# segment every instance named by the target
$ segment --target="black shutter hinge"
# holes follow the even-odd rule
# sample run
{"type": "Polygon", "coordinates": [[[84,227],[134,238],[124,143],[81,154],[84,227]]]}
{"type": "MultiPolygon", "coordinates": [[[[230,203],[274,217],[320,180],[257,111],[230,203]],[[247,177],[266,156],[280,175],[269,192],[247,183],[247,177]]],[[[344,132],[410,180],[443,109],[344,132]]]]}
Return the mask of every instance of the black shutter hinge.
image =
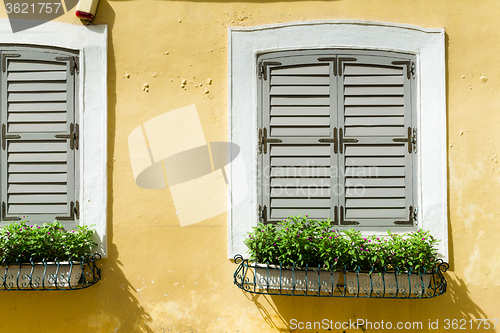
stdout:
{"type": "Polygon", "coordinates": [[[5,202],[2,202],[2,208],[1,206],[2,214],[2,221],[17,221],[21,220],[21,217],[11,216],[10,217],[6,216],[7,212],[7,206],[5,202]]]}
{"type": "Polygon", "coordinates": [[[344,152],[344,143],[357,143],[358,141],[358,139],[350,138],[344,138],[343,131],[343,130],[341,127],[339,130],[339,146],[340,154],[343,154],[344,152]]]}
{"type": "Polygon", "coordinates": [[[416,152],[417,136],[417,132],[415,128],[408,127],[407,130],[407,137],[405,138],[393,138],[393,142],[397,142],[406,143],[408,144],[408,153],[411,154],[412,152],[416,152]]]}
{"type": "Polygon", "coordinates": [[[4,124],[2,124],[2,134],[1,132],[2,138],[2,149],[5,150],[7,146],[7,144],[6,140],[16,139],[20,139],[22,137],[19,135],[7,134],[6,125],[4,124]]]}
{"type": "Polygon", "coordinates": [[[79,148],[79,126],[80,125],[71,123],[70,126],[70,134],[58,134],[54,136],[57,138],[70,139],[70,149],[74,150],[79,148]]]}
{"type": "Polygon", "coordinates": [[[321,143],[333,143],[334,145],[334,154],[337,154],[338,152],[338,141],[337,128],[335,127],[333,131],[333,139],[327,138],[329,139],[319,139],[317,140],[321,143]]]}
{"type": "Polygon", "coordinates": [[[415,77],[415,71],[416,69],[415,62],[413,62],[409,60],[405,61],[392,61],[392,64],[395,65],[405,65],[407,70],[407,78],[410,79],[415,77]]]}
{"type": "Polygon", "coordinates": [[[279,62],[262,61],[259,63],[258,70],[258,78],[260,79],[267,80],[267,66],[280,66],[283,64],[279,62]]]}
{"type": "Polygon", "coordinates": [[[333,75],[336,76],[337,76],[337,71],[338,73],[337,67],[338,69],[337,57],[323,57],[316,59],[321,62],[332,62],[333,66],[333,75]]]}
{"type": "Polygon", "coordinates": [[[267,206],[265,205],[261,206],[261,205],[258,206],[259,216],[259,221],[265,224],[268,222],[267,217],[267,206]]]}
{"type": "Polygon", "coordinates": [[[75,220],[79,220],[80,216],[79,207],[79,201],[74,201],[76,202],[71,201],[70,204],[70,209],[69,216],[63,216],[55,217],[56,220],[62,220],[60,221],[67,220],[65,221],[71,220],[71,221],[75,220]]]}
{"type": "Polygon", "coordinates": [[[359,222],[354,220],[348,221],[344,220],[345,214],[345,210],[343,206],[340,206],[340,225],[357,225],[361,224],[359,222]]]}
{"type": "Polygon", "coordinates": [[[416,223],[417,219],[417,215],[418,211],[417,212],[417,207],[409,206],[409,216],[407,222],[406,220],[398,221],[394,221],[394,224],[399,225],[413,225],[416,223]]]}
{"type": "Polygon", "coordinates": [[[67,57],[56,57],[56,60],[59,61],[69,61],[70,63],[70,74],[73,75],[76,73],[79,74],[79,57],[77,56],[71,56],[67,57]]]}
{"type": "Polygon", "coordinates": [[[22,56],[19,54],[2,54],[2,60],[1,64],[2,68],[2,72],[6,72],[7,68],[7,57],[16,58],[18,58],[22,56]]]}
{"type": "Polygon", "coordinates": [[[338,60],[338,75],[341,76],[342,76],[343,66],[343,62],[353,62],[357,61],[357,59],[352,57],[339,57],[338,60]]]}
{"type": "Polygon", "coordinates": [[[280,139],[271,139],[267,137],[267,129],[264,127],[265,128],[259,129],[258,134],[259,138],[258,142],[259,150],[259,154],[263,153],[266,154],[267,152],[267,144],[270,143],[280,143],[283,141],[280,139]]]}

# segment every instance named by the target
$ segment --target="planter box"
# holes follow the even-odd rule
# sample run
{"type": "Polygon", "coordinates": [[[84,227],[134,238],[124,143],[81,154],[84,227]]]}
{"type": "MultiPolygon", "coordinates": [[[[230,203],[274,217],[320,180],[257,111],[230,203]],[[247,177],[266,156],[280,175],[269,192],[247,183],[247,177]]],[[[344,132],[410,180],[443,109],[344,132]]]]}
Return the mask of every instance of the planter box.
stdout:
{"type": "Polygon", "coordinates": [[[52,287],[61,288],[76,287],[81,281],[82,273],[82,268],[79,263],[73,263],[73,267],[67,262],[63,262],[58,265],[54,263],[47,263],[46,265],[42,263],[37,263],[33,265],[28,264],[19,266],[19,265],[2,266],[1,277],[7,288],[18,288],[22,289],[39,288],[48,288],[52,287]]]}
{"type": "Polygon", "coordinates": [[[394,274],[393,272],[380,275],[377,273],[373,273],[369,275],[363,271],[358,274],[354,273],[345,273],[345,283],[347,287],[347,293],[363,295],[376,294],[384,294],[384,284],[385,286],[385,294],[410,294],[422,295],[422,282],[424,289],[424,294],[429,287],[431,274],[423,274],[421,279],[420,275],[394,274]]]}
{"type": "Polygon", "coordinates": [[[281,269],[281,276],[279,266],[269,265],[269,269],[266,265],[258,265],[255,269],[255,281],[257,289],[266,290],[275,290],[294,291],[330,293],[337,287],[340,272],[334,272],[319,270],[316,268],[306,270],[308,271],[301,270],[281,269]]]}

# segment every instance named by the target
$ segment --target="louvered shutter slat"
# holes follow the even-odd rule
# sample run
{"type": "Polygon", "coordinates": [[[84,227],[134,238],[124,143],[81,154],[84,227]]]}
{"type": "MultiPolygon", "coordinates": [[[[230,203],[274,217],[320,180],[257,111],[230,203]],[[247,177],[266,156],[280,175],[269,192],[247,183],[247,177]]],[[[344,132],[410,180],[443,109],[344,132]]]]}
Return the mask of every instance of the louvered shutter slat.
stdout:
{"type": "Polygon", "coordinates": [[[8,74],[7,78],[9,82],[22,81],[66,81],[66,71],[61,71],[43,72],[39,72],[16,72],[8,74]]]}
{"type": "Polygon", "coordinates": [[[15,184],[9,183],[7,194],[14,193],[63,193],[67,192],[67,188],[66,184],[56,184],[58,185],[50,184],[34,185],[30,184],[26,185],[22,184],[15,184]]]}
{"type": "Polygon", "coordinates": [[[8,134],[20,135],[20,139],[9,139],[2,156],[2,201],[6,202],[7,211],[2,213],[7,216],[28,215],[29,220],[35,222],[51,222],[57,217],[68,217],[72,215],[70,203],[76,201],[75,184],[75,150],[70,148],[70,138],[56,138],[56,135],[69,135],[70,123],[75,123],[74,106],[74,76],[70,74],[70,64],[65,61],[59,61],[55,58],[62,55],[35,51],[27,52],[19,52],[20,57],[7,58],[6,72],[2,76],[2,86],[7,88],[3,93],[2,116],[8,134]]]}
{"type": "Polygon", "coordinates": [[[53,81],[55,82],[50,82],[36,83],[34,82],[30,83],[18,82],[13,82],[9,83],[8,90],[10,92],[54,92],[61,91],[65,92],[67,87],[65,81],[59,82],[53,81]]]}
{"type": "Polygon", "coordinates": [[[273,126],[271,130],[271,136],[278,137],[289,137],[293,136],[312,137],[316,137],[318,136],[323,137],[327,137],[331,135],[331,131],[329,127],[298,127],[294,130],[291,130],[290,127],[281,127],[273,126]]]}
{"type": "Polygon", "coordinates": [[[304,76],[300,76],[288,75],[284,76],[274,75],[271,78],[271,85],[275,86],[278,85],[285,85],[283,86],[292,85],[296,85],[306,87],[310,85],[317,86],[324,85],[329,86],[329,78],[326,73],[322,76],[314,76],[310,75],[304,76]]]}
{"type": "Polygon", "coordinates": [[[34,214],[65,214],[67,210],[67,203],[61,204],[48,204],[36,205],[31,203],[29,204],[23,204],[19,205],[10,203],[9,206],[9,214],[23,214],[27,215],[34,214]]]}
{"type": "Polygon", "coordinates": [[[48,203],[48,204],[52,203],[67,204],[67,196],[63,194],[64,195],[56,194],[46,194],[40,195],[32,194],[28,196],[21,194],[12,194],[8,197],[11,204],[19,203],[23,204],[28,203],[32,203],[39,204],[48,203]]]}
{"type": "Polygon", "coordinates": [[[47,123],[52,123],[56,122],[65,123],[67,117],[64,112],[58,113],[53,112],[49,113],[10,113],[7,120],[9,123],[20,122],[47,123]]]}
{"type": "Polygon", "coordinates": [[[57,103],[48,102],[44,103],[10,103],[8,106],[8,113],[15,112],[39,112],[37,111],[44,112],[66,112],[67,108],[67,103],[63,102],[57,103]]]}

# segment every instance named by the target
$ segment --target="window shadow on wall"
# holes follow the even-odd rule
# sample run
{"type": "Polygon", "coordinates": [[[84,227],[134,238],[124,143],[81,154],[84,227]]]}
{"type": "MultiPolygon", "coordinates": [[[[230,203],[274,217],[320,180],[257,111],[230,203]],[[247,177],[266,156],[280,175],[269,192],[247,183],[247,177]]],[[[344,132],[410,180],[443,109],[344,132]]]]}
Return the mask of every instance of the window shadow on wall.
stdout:
{"type": "MultiPolygon", "coordinates": [[[[462,325],[469,330],[472,322],[474,331],[489,331],[482,326],[478,329],[479,322],[475,318],[487,318],[486,313],[474,302],[464,280],[456,277],[453,273],[445,275],[448,282],[448,288],[446,294],[429,299],[378,299],[356,298],[329,298],[290,296],[270,296],[245,293],[246,297],[253,302],[264,320],[269,327],[280,332],[305,331],[309,322],[314,332],[361,332],[361,326],[356,329],[357,323],[362,324],[366,332],[379,331],[382,327],[389,329],[387,325],[391,325],[395,329],[399,323],[410,326],[412,331],[429,331],[437,328],[441,330],[452,329],[454,325],[462,325]]],[[[494,322],[490,322],[493,328],[494,322]]]]}

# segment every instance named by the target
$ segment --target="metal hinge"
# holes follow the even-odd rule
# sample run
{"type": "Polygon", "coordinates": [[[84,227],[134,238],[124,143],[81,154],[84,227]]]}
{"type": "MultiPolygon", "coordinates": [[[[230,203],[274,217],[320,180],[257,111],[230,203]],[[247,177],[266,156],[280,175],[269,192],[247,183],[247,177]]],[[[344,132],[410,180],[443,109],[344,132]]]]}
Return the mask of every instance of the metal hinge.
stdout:
{"type": "Polygon", "coordinates": [[[336,76],[337,76],[337,72],[338,72],[337,68],[338,66],[337,61],[337,57],[323,57],[316,59],[321,62],[333,62],[333,75],[336,76]]]}
{"type": "Polygon", "coordinates": [[[70,134],[58,134],[54,136],[57,138],[70,139],[70,149],[78,149],[79,145],[79,126],[80,125],[71,123],[70,126],[70,134]]]}
{"type": "Polygon", "coordinates": [[[407,78],[410,79],[415,77],[415,62],[413,62],[409,60],[405,61],[392,61],[392,64],[395,65],[405,65],[407,70],[407,78]]]}
{"type": "Polygon", "coordinates": [[[67,57],[56,57],[56,60],[59,61],[69,61],[70,63],[70,74],[73,75],[76,73],[79,74],[79,57],[77,56],[71,56],[67,57]]]}
{"type": "Polygon", "coordinates": [[[353,62],[357,61],[357,59],[352,57],[339,57],[338,60],[338,75],[341,76],[342,76],[343,62],[353,62]]]}
{"type": "Polygon", "coordinates": [[[7,62],[6,58],[8,57],[15,58],[21,57],[21,55],[19,54],[2,54],[2,63],[1,61],[2,71],[5,72],[6,72],[7,68],[7,62]]]}
{"type": "Polygon", "coordinates": [[[407,129],[407,137],[405,138],[393,138],[393,142],[397,142],[406,143],[408,144],[408,153],[416,152],[416,146],[417,140],[416,135],[417,137],[417,132],[415,128],[413,130],[410,126],[407,129]]]}
{"type": "Polygon", "coordinates": [[[264,127],[263,129],[259,129],[258,133],[259,139],[258,145],[259,147],[259,154],[263,153],[266,154],[267,152],[267,144],[270,143],[280,143],[283,141],[280,139],[271,139],[267,137],[267,129],[264,127]]]}
{"type": "Polygon", "coordinates": [[[337,128],[335,127],[333,131],[333,139],[319,139],[318,141],[321,143],[333,143],[334,145],[334,154],[337,154],[338,152],[338,141],[337,128]]]}
{"type": "Polygon", "coordinates": [[[267,219],[267,206],[265,205],[261,206],[260,204],[258,207],[259,221],[260,221],[265,224],[268,222],[267,219]]]}
{"type": "Polygon", "coordinates": [[[7,144],[6,140],[15,139],[19,139],[22,137],[19,135],[7,134],[6,131],[6,125],[4,124],[2,124],[2,134],[1,132],[2,138],[2,149],[5,150],[7,145],[7,144]]]}
{"type": "Polygon", "coordinates": [[[6,203],[4,202],[2,202],[2,208],[1,206],[2,212],[2,221],[17,221],[21,220],[21,218],[16,216],[10,217],[6,216],[7,212],[6,203]]]}
{"type": "Polygon", "coordinates": [[[344,207],[342,206],[340,206],[340,225],[357,225],[361,224],[357,221],[345,221],[344,218],[345,214],[344,207]]]}
{"type": "Polygon", "coordinates": [[[343,154],[344,143],[357,143],[358,141],[358,139],[351,138],[345,139],[343,135],[343,130],[341,127],[339,130],[339,140],[340,154],[343,154]]]}
{"type": "Polygon", "coordinates": [[[394,221],[394,224],[399,225],[413,225],[416,223],[417,219],[417,208],[412,206],[409,206],[409,219],[408,221],[404,220],[400,221],[394,221]]]}
{"type": "Polygon", "coordinates": [[[70,204],[70,215],[68,216],[63,216],[55,217],[56,220],[75,220],[75,217],[77,221],[78,220],[80,215],[79,214],[79,201],[74,201],[76,202],[71,201],[70,204]]]}
{"type": "Polygon", "coordinates": [[[283,64],[279,62],[263,61],[262,61],[259,63],[258,74],[258,78],[260,79],[267,80],[267,66],[280,66],[283,64]]]}

